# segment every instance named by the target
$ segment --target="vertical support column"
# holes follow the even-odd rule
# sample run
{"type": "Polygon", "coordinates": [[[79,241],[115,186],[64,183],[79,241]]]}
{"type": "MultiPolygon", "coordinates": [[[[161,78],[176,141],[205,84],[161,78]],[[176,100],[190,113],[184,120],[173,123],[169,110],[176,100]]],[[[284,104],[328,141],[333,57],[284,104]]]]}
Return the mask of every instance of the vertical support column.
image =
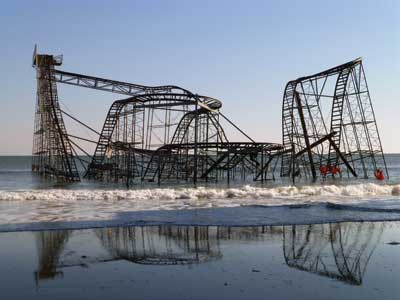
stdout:
{"type": "Polygon", "coordinates": [[[304,117],[303,109],[301,101],[299,94],[295,90],[295,97],[302,128],[307,150],[312,176],[314,182],[316,179],[316,172],[314,163],[311,149],[306,125],[304,117]]]}
{"type": "Polygon", "coordinates": [[[261,182],[264,183],[264,148],[261,152],[261,173],[262,171],[261,176],[261,182]]]}
{"type": "Polygon", "coordinates": [[[198,120],[199,115],[198,112],[199,104],[198,106],[199,101],[198,99],[198,95],[195,95],[196,104],[195,109],[195,126],[194,135],[195,133],[194,140],[194,144],[195,142],[194,149],[194,163],[193,182],[196,186],[197,180],[197,174],[198,156],[198,125],[199,127],[198,120]]]}
{"type": "Polygon", "coordinates": [[[74,158],[74,150],[69,140],[67,132],[58,100],[57,87],[53,77],[54,66],[62,64],[61,62],[51,55],[41,55],[35,54],[34,65],[37,71],[37,106],[35,116],[35,125],[33,155],[35,161],[33,170],[38,172],[43,175],[48,175],[59,181],[79,181],[80,178],[74,158]]]}
{"type": "Polygon", "coordinates": [[[295,146],[293,142],[291,145],[292,149],[291,147],[291,170],[292,180],[293,186],[295,183],[295,175],[296,177],[295,171],[296,163],[295,146]]]}
{"type": "MultiPolygon", "coordinates": [[[[209,132],[210,116],[211,115],[207,114],[206,121],[207,121],[206,126],[206,141],[207,143],[210,142],[209,139],[209,132]]],[[[206,170],[209,168],[208,163],[209,157],[208,159],[210,149],[207,146],[205,161],[204,166],[205,164],[206,170]]],[[[207,173],[205,180],[207,184],[208,181],[208,174],[207,173]]],[[[204,172],[204,169],[201,171],[204,172]]]]}
{"type": "Polygon", "coordinates": [[[161,167],[163,160],[164,155],[163,151],[161,151],[158,158],[157,173],[157,183],[160,187],[161,183],[161,167]]]}

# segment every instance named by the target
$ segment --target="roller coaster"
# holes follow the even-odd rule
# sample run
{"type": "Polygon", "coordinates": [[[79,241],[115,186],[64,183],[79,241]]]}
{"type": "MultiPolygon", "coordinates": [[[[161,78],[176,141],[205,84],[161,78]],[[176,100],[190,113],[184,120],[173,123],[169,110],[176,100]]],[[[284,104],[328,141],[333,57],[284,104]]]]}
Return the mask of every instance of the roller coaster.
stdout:
{"type": "Polygon", "coordinates": [[[219,100],[209,97],[196,94],[177,86],[163,86],[151,87],[62,71],[54,67],[62,65],[62,57],[38,54],[35,47],[33,62],[37,72],[37,99],[35,123],[32,170],[43,175],[61,181],[80,181],[81,177],[78,171],[77,162],[82,160],[78,152],[84,153],[91,160],[82,163],[85,178],[106,181],[133,183],[142,182],[188,182],[233,180],[250,176],[257,180],[267,180],[270,173],[272,162],[283,149],[282,145],[274,143],[256,143],[220,111],[222,104],[219,100]],[[57,82],[130,96],[125,99],[115,101],[110,108],[100,133],[61,109],[58,101],[57,82]],[[97,142],[68,134],[63,118],[66,115],[99,136],[97,142]],[[221,123],[221,118],[245,139],[241,142],[230,142],[221,123]],[[95,153],[91,155],[77,143],[77,139],[96,143],[95,153]]]}
{"type": "Polygon", "coordinates": [[[278,169],[282,178],[288,177],[294,181],[301,178],[336,177],[348,176],[368,178],[379,173],[381,177],[389,177],[362,64],[359,59],[311,76],[302,77],[287,83],[283,99],[282,118],[283,144],[256,142],[221,112],[222,102],[214,98],[200,95],[175,85],[157,86],[147,86],[63,71],[57,68],[62,65],[62,57],[38,53],[35,46],[32,65],[36,69],[37,85],[37,95],[34,130],[32,170],[46,177],[66,182],[76,182],[84,178],[91,180],[136,184],[144,182],[170,183],[225,182],[250,180],[261,181],[274,180],[278,169]],[[61,108],[57,88],[59,84],[78,86],[126,96],[113,102],[109,109],[101,131],[97,131],[61,108]],[[65,116],[97,135],[97,140],[69,134],[64,121],[65,116]],[[78,141],[95,143],[95,153],[90,155],[78,141]],[[237,142],[228,138],[227,132],[235,132],[244,139],[237,142]]]}

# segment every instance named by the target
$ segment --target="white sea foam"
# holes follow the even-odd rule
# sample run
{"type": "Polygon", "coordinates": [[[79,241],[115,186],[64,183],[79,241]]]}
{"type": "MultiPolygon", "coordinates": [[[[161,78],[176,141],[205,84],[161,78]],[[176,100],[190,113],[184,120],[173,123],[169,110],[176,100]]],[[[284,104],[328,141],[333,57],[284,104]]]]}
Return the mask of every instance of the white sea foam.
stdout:
{"type": "Polygon", "coordinates": [[[215,200],[232,199],[264,199],[283,198],[287,199],[294,198],[317,197],[319,196],[328,197],[330,201],[332,197],[360,197],[400,195],[400,184],[394,185],[382,185],[371,183],[366,183],[362,184],[340,185],[279,186],[280,187],[259,187],[247,185],[237,188],[208,188],[204,187],[192,188],[163,188],[132,190],[75,190],[57,189],[35,190],[9,191],[0,191],[0,201],[26,201],[41,200],[62,202],[67,201],[91,200],[98,201],[139,200],[173,200],[186,199],[190,200],[203,199],[215,200]]]}
{"type": "Polygon", "coordinates": [[[113,219],[118,213],[134,211],[163,210],[176,210],[200,208],[231,207],[254,205],[272,206],[277,205],[306,204],[324,202],[331,202],[341,204],[349,204],[369,201],[373,199],[390,199],[395,201],[400,192],[400,185],[382,185],[370,183],[347,185],[320,185],[265,187],[246,185],[234,188],[213,188],[209,187],[189,188],[165,188],[130,190],[74,190],[60,189],[9,191],[0,191],[0,224],[11,224],[35,222],[106,220],[113,219]]]}

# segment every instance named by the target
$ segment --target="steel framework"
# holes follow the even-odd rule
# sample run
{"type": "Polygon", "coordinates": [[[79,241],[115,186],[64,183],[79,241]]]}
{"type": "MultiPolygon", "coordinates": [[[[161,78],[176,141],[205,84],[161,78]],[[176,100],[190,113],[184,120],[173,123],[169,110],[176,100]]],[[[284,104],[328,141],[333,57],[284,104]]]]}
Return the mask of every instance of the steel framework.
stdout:
{"type": "Polygon", "coordinates": [[[140,95],[114,102],[110,109],[105,122],[91,163],[86,174],[87,177],[92,178],[120,181],[158,181],[189,181],[196,182],[200,180],[208,181],[231,180],[239,177],[244,179],[249,173],[256,177],[273,156],[275,152],[281,149],[280,145],[268,143],[242,142],[229,142],[220,121],[221,114],[219,110],[221,104],[218,100],[207,97],[190,94],[159,93],[140,95]]]}
{"type": "Polygon", "coordinates": [[[61,57],[37,54],[35,47],[33,64],[37,71],[38,89],[38,98],[35,119],[35,127],[33,152],[34,160],[32,168],[39,173],[51,176],[63,181],[77,181],[81,179],[76,166],[78,150],[87,154],[71,137],[90,142],[90,140],[68,134],[63,119],[64,114],[99,135],[95,151],[90,157],[84,176],[89,179],[120,182],[128,184],[142,182],[169,182],[228,181],[250,178],[262,181],[273,178],[273,170],[283,146],[273,143],[257,143],[220,112],[222,104],[219,100],[210,97],[198,95],[180,87],[171,85],[151,87],[63,71],[56,69],[62,62],[61,57]],[[110,108],[100,133],[63,111],[59,106],[56,83],[85,87],[129,96],[129,98],[115,101],[110,108]],[[243,142],[229,142],[221,121],[240,133],[245,138],[243,142]]]}
{"type": "Polygon", "coordinates": [[[61,65],[61,58],[48,55],[36,55],[36,48],[33,63],[36,68],[37,76],[37,96],[34,131],[33,148],[33,159],[32,170],[45,175],[53,175],[60,179],[67,181],[79,181],[79,176],[76,163],[73,157],[73,152],[71,144],[68,138],[64,122],[59,105],[57,89],[53,73],[55,65],[61,65]]]}
{"type": "MultiPolygon", "coordinates": [[[[361,58],[310,76],[302,77],[287,83],[283,97],[282,116],[282,130],[284,147],[291,150],[282,156],[281,169],[281,177],[289,176],[293,178],[301,175],[316,180],[321,168],[332,167],[346,170],[349,176],[369,178],[380,168],[388,178],[387,169],[377,126],[361,58]]],[[[328,176],[335,176],[328,172],[328,176]]],[[[344,174],[338,172],[337,176],[344,174]]]]}
{"type": "Polygon", "coordinates": [[[196,94],[175,85],[157,86],[147,86],[62,71],[55,68],[62,64],[62,57],[43,54],[38,54],[35,47],[33,62],[37,75],[37,98],[33,147],[33,171],[64,181],[80,181],[76,160],[81,161],[78,151],[85,153],[90,160],[83,164],[85,178],[129,184],[143,182],[213,182],[250,179],[262,181],[275,178],[274,173],[279,158],[281,158],[280,177],[299,177],[316,179],[320,176],[342,177],[345,173],[349,176],[368,178],[380,171],[382,176],[388,177],[388,173],[362,62],[358,59],[316,74],[291,81],[286,85],[282,108],[283,145],[255,142],[221,112],[222,103],[216,99],[196,94]],[[57,83],[84,87],[129,96],[125,99],[115,101],[110,108],[100,133],[61,109],[58,98],[57,83]],[[64,114],[99,135],[97,141],[68,134],[63,118],[64,114]],[[234,142],[228,139],[225,129],[229,125],[244,137],[244,141],[234,142]],[[92,156],[76,143],[76,139],[97,144],[92,156]]]}

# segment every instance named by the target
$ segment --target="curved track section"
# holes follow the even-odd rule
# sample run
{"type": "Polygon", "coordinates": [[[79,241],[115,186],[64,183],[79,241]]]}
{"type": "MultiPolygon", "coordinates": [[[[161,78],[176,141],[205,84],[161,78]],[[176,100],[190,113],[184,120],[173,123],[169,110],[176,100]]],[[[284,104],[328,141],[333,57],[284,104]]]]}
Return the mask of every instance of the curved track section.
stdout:
{"type": "MultiPolygon", "coordinates": [[[[207,97],[195,95],[182,89],[183,93],[165,93],[141,94],[127,99],[115,101],[111,106],[108,113],[101,132],[92,161],[85,176],[96,178],[100,170],[116,167],[106,162],[108,158],[112,157],[116,146],[123,144],[125,148],[129,146],[131,152],[141,152],[142,155],[158,149],[154,144],[154,136],[158,137],[156,131],[162,129],[163,131],[162,135],[166,138],[160,146],[171,143],[181,143],[191,124],[195,118],[203,115],[212,114],[222,106],[221,102],[215,99],[207,97]],[[126,141],[119,143],[120,136],[113,138],[116,134],[119,124],[127,114],[135,115],[136,120],[139,113],[142,116],[143,124],[134,125],[133,132],[142,131],[141,136],[143,141],[139,142],[134,141],[130,143],[126,141]],[[175,126],[172,121],[162,120],[156,115],[161,111],[171,118],[171,114],[177,111],[183,115],[179,123],[175,126]],[[168,138],[171,128],[176,128],[173,136],[170,141],[168,138]],[[162,123],[154,125],[157,120],[162,123]],[[127,107],[129,112],[124,111],[127,107]]],[[[127,126],[132,126],[132,124],[125,124],[127,126]]]]}
{"type": "Polygon", "coordinates": [[[255,180],[266,180],[273,175],[276,165],[272,163],[272,159],[279,156],[282,151],[281,145],[266,143],[257,143],[218,110],[223,106],[219,100],[209,97],[198,95],[176,85],[154,86],[147,86],[63,71],[54,68],[62,64],[62,58],[50,55],[37,55],[35,49],[33,65],[38,68],[38,100],[35,129],[33,169],[43,174],[50,174],[58,179],[76,181],[80,179],[75,163],[75,159],[79,160],[86,171],[85,177],[116,182],[124,182],[128,185],[135,180],[145,181],[165,180],[197,182],[197,178],[212,181],[245,179],[250,176],[255,180]],[[110,108],[100,134],[76,118],[61,110],[58,103],[56,82],[130,96],[126,99],[115,101],[110,108]],[[90,139],[68,134],[61,114],[65,115],[100,136],[97,142],[90,139]],[[220,120],[229,125],[246,138],[245,142],[229,142],[220,120]],[[96,146],[93,156],[68,137],[87,142],[94,142],[96,146]],[[87,161],[76,155],[78,150],[91,158],[87,161]]]}
{"type": "Polygon", "coordinates": [[[282,106],[282,132],[283,144],[287,152],[282,156],[281,165],[281,177],[313,178],[330,176],[335,177],[346,175],[367,178],[374,177],[375,171],[381,169],[388,178],[388,173],[370,96],[361,59],[357,59],[341,65],[313,75],[299,78],[288,83],[285,89],[282,106]]]}

